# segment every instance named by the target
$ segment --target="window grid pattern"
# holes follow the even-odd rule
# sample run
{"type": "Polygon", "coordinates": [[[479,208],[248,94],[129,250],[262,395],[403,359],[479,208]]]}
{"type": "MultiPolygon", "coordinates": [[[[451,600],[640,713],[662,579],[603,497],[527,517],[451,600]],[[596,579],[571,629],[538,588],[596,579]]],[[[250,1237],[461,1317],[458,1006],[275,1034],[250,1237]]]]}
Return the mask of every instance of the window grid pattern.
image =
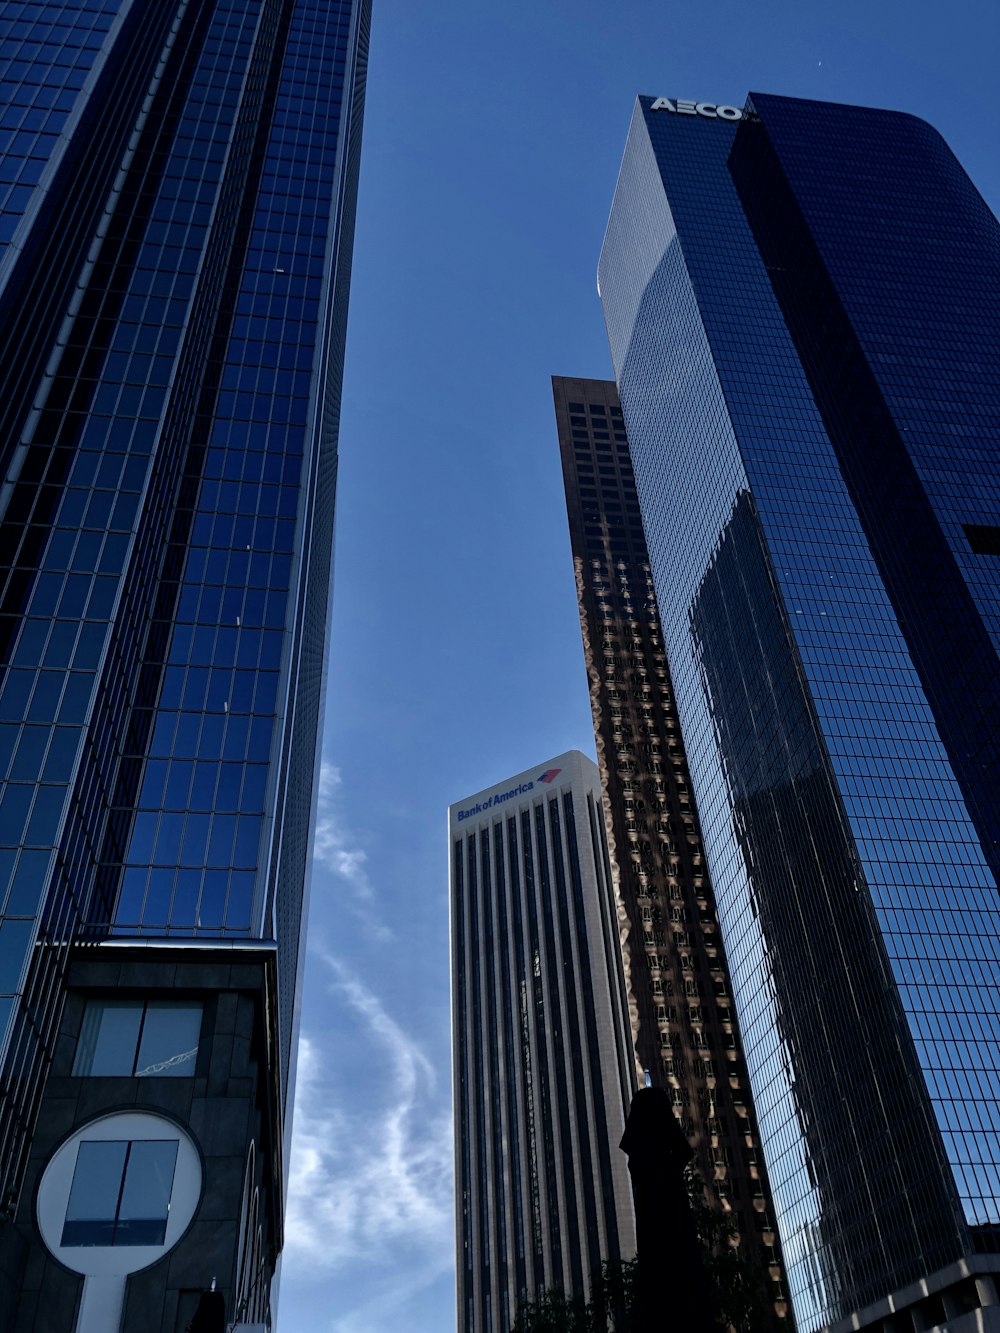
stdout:
{"type": "MultiPolygon", "coordinates": [[[[138,791],[120,786],[116,794],[120,823],[131,821],[124,858],[126,865],[114,912],[116,934],[249,934],[280,649],[275,629],[266,657],[275,667],[264,686],[258,681],[274,535],[265,524],[255,532],[252,511],[243,525],[243,558],[217,546],[209,586],[191,587],[190,570],[206,567],[212,532],[234,527],[233,498],[221,495],[205,440],[210,427],[208,415],[219,396],[218,350],[227,336],[205,305],[199,348],[209,365],[182,474],[164,478],[164,500],[174,511],[145,660],[159,690],[155,709],[136,717],[135,760],[144,758],[138,791]],[[215,518],[207,508],[214,500],[222,510],[215,518]],[[256,538],[261,554],[245,551],[256,538]]],[[[204,48],[207,67],[195,76],[188,102],[190,122],[181,126],[178,150],[193,149],[196,163],[181,161],[166,188],[169,231],[157,233],[148,261],[153,272],[171,269],[170,240],[202,244],[235,223],[237,240],[233,253],[212,253],[218,292],[230,306],[234,283],[225,276],[226,260],[242,268],[250,214],[245,191],[255,181],[254,154],[260,152],[260,118],[266,102],[269,68],[280,53],[281,25],[274,5],[254,9],[220,6],[218,31],[211,32],[204,48]],[[215,210],[201,209],[207,231],[190,236],[184,231],[185,201],[171,197],[191,180],[195,164],[202,173],[201,198],[220,201],[215,210]]],[[[288,583],[287,569],[271,606],[274,621],[288,583]]],[[[107,875],[113,880],[117,867],[112,860],[107,875]]],[[[135,586],[137,606],[145,591],[135,586]]]]}
{"type": "MultiPolygon", "coordinates": [[[[141,744],[144,713],[128,703],[151,692],[138,651],[150,613],[148,596],[162,549],[172,480],[180,465],[176,435],[182,433],[197,390],[191,367],[200,363],[197,310],[192,318],[200,245],[209,237],[207,197],[182,188],[210,158],[221,163],[219,109],[195,94],[186,118],[178,111],[191,87],[240,78],[232,29],[251,20],[238,6],[223,6],[180,28],[141,124],[139,147],[120,187],[109,200],[102,247],[75,311],[55,373],[44,375],[37,396],[40,408],[25,439],[29,454],[4,517],[4,534],[14,555],[4,591],[4,608],[23,607],[16,638],[5,633],[10,652],[2,690],[3,756],[13,755],[2,802],[26,804],[34,786],[30,819],[5,821],[2,834],[34,868],[32,903],[8,897],[0,941],[11,1005],[24,967],[3,938],[32,939],[44,901],[46,933],[66,947],[81,917],[104,923],[121,873],[119,863],[94,897],[95,878],[110,846],[120,861],[124,830],[108,809],[116,780],[134,795],[136,759],[128,770],[128,750],[141,744]],[[143,590],[146,600],[123,596],[115,642],[94,713],[94,693],[122,578],[143,590]],[[167,216],[191,243],[166,255],[149,238],[162,239],[167,216]],[[54,838],[64,826],[53,887],[49,888],[44,837],[54,838]],[[173,371],[187,324],[187,365],[173,371]],[[23,769],[23,754],[35,755],[34,767],[23,769]],[[77,763],[82,737],[87,743],[82,766],[77,763]],[[165,404],[170,377],[175,393],[165,404]]],[[[27,976],[23,1004],[36,1020],[19,1028],[8,1065],[37,1096],[36,1036],[52,1032],[58,999],[42,965],[27,976]]],[[[199,290],[202,312],[218,306],[218,262],[206,264],[199,290]]],[[[6,1126],[7,1135],[19,1133],[19,1113],[6,1126]]]]}
{"type": "Polygon", "coordinates": [[[656,1086],[668,1086],[677,1117],[695,1151],[697,1164],[712,1200],[731,1210],[746,1252],[754,1256],[769,1287],[778,1318],[788,1315],[788,1302],[753,1107],[733,1011],[729,981],[670,680],[622,411],[614,382],[553,377],[553,386],[585,655],[611,845],[628,932],[624,948],[636,1058],[656,1086]]]}
{"type": "Polygon", "coordinates": [[[544,798],[521,802],[516,810],[483,818],[472,831],[452,823],[452,950],[455,1006],[456,1190],[460,1328],[466,1333],[507,1333],[520,1300],[553,1286],[584,1294],[605,1258],[617,1258],[630,1228],[630,1202],[612,1120],[623,1122],[632,1089],[625,1004],[610,874],[594,820],[594,794],[569,788],[563,781],[544,798]],[[614,996],[619,1004],[613,1017],[607,1007],[614,996]]]}
{"type": "Polygon", "coordinates": [[[7,247],[49,162],[54,156],[86,80],[99,61],[108,36],[123,5],[123,0],[79,0],[75,3],[6,0],[0,11],[0,158],[0,272],[7,247]]]}
{"type": "MultiPolygon", "coordinates": [[[[995,1018],[980,983],[995,969],[997,930],[994,881],[897,615],[735,189],[729,163],[733,137],[759,131],[754,120],[740,129],[650,112],[644,99],[635,118],[601,264],[600,281],[670,659],[799,1327],[812,1330],[959,1256],[973,1244],[957,1206],[956,1185],[965,1193],[967,1221],[994,1221],[1000,1196],[994,1185],[997,1128],[995,1018]],[[956,1116],[976,1123],[976,1162],[966,1159],[956,1116]],[[941,980],[933,1020],[924,1005],[930,977],[941,980]]],[[[836,225],[843,256],[866,225],[855,183],[836,225]]],[[[821,173],[829,131],[814,121],[809,171],[821,173]]],[[[886,123],[880,119],[855,139],[878,144],[886,123]]]]}
{"type": "MultiPolygon", "coordinates": [[[[743,136],[732,170],[843,475],[909,653],[910,665],[886,709],[885,673],[863,682],[820,713],[838,727],[831,753],[966,1220],[990,1229],[1000,1223],[1000,1031],[993,983],[1000,942],[995,886],[1000,876],[1000,617],[1000,583],[996,561],[976,560],[963,536],[962,521],[1000,513],[995,443],[1000,427],[1000,391],[988,368],[1000,355],[1000,322],[992,294],[1000,290],[1000,227],[938,133],[914,117],[827,106],[796,117],[796,103],[759,97],[760,132],[743,136]],[[818,140],[830,145],[821,176],[809,165],[810,152],[818,140]],[[927,707],[935,719],[933,744],[920,745],[927,707]],[[821,321],[803,318],[802,300],[831,313],[821,321]],[[869,750],[876,726],[889,734],[875,759],[869,750]],[[775,242],[783,248],[786,272],[779,273],[769,254],[775,242]],[[851,197],[858,178],[866,184],[858,218],[851,197]],[[850,254],[842,237],[850,216],[855,232],[850,254]],[[842,722],[841,713],[864,719],[856,731],[842,722]],[[786,206],[776,229],[773,208],[779,198],[786,206]]],[[[819,633],[811,653],[828,681],[831,656],[819,633]]]]}
{"type": "MultiPolygon", "coordinates": [[[[0,850],[0,1027],[19,1011],[10,1031],[2,1151],[16,1181],[43,1065],[58,1019],[60,958],[77,932],[280,937],[281,1075],[287,1077],[300,947],[301,913],[326,634],[339,397],[368,33],[367,4],[218,0],[209,4],[147,7],[148,24],[108,30],[108,84],[96,176],[123,168],[103,206],[98,247],[90,230],[74,236],[77,291],[39,294],[59,333],[59,356],[40,344],[28,367],[36,379],[15,426],[23,445],[0,529],[5,585],[0,614],[0,830],[8,845],[0,850]],[[135,73],[163,56],[145,107],[135,73]],[[26,966],[38,926],[59,945],[26,966]],[[277,769],[292,772],[293,797],[285,799],[277,769]],[[270,844],[273,819],[284,823],[281,844],[270,844]],[[273,900],[281,861],[281,911],[273,900]]],[[[89,133],[64,160],[79,166],[95,143],[89,133]]]]}

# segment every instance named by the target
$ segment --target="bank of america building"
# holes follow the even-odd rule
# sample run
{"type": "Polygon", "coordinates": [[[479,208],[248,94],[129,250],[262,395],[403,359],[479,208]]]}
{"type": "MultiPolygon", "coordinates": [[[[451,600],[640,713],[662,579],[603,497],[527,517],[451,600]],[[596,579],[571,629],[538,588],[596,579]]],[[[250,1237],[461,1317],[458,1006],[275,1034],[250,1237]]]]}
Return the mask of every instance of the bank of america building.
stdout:
{"type": "Polygon", "coordinates": [[[340,385],[369,18],[364,0],[94,0],[38,4],[0,5],[0,451],[0,1039],[0,1327],[12,1330],[182,1330],[215,1278],[228,1326],[270,1326],[269,1286],[280,1243],[316,735],[323,681],[340,385]]]}
{"type": "Polygon", "coordinates": [[[799,1329],[995,1327],[1000,1238],[1000,756],[1000,228],[938,133],[909,115],[753,94],[744,108],[641,96],[634,115],[600,263],[599,281],[670,665],[799,1329]]]}
{"type": "Polygon", "coordinates": [[[618,1147],[637,1082],[620,945],[621,924],[608,851],[598,768],[582,754],[573,750],[454,804],[449,809],[451,946],[458,1330],[462,1333],[509,1333],[520,1301],[552,1288],[586,1300],[606,1261],[631,1260],[636,1255],[633,1210],[626,1158],[618,1147]]]}

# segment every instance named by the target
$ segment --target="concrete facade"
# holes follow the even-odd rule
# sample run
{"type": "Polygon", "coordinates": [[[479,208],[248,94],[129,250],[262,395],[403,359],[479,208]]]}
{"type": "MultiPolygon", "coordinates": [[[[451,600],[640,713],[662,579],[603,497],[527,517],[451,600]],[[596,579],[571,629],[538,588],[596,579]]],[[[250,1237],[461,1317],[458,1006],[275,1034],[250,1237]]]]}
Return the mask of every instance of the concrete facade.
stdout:
{"type": "Polygon", "coordinates": [[[73,1131],[115,1111],[153,1111],[180,1126],[193,1139],[201,1158],[203,1181],[195,1216],[177,1243],[155,1263],[126,1279],[123,1327],[153,1333],[184,1333],[204,1290],[215,1280],[224,1296],[228,1321],[268,1320],[269,1257],[281,1248],[281,1180],[273,1178],[280,1160],[278,1100],[269,1070],[267,1008],[273,1002],[274,954],[270,948],[174,948],[104,944],[76,951],[68,971],[65,1008],[32,1144],[25,1184],[15,1219],[0,1226],[0,1326],[8,1333],[70,1333],[77,1325],[84,1279],[49,1255],[37,1228],[36,1205],[40,1176],[55,1152],[73,1131]],[[90,998],[197,1000],[204,1006],[194,1073],[189,1077],[101,1077],[73,1075],[86,1001],[90,998]]]}
{"type": "Polygon", "coordinates": [[[598,774],[593,762],[573,750],[453,805],[450,809],[453,1063],[455,1117],[458,1326],[460,1333],[508,1333],[519,1301],[553,1287],[586,1299],[604,1260],[633,1259],[635,1251],[633,1208],[625,1155],[618,1148],[636,1081],[619,941],[621,921],[608,859],[598,774]]]}

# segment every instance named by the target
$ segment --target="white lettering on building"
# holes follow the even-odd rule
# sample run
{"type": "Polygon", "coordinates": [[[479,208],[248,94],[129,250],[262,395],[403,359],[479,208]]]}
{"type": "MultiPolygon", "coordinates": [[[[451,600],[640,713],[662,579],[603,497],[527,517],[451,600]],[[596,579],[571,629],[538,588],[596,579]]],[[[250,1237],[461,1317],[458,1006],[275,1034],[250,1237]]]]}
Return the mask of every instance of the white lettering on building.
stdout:
{"type": "Polygon", "coordinates": [[[676,99],[672,101],[662,97],[654,100],[650,109],[654,111],[667,111],[674,114],[697,115],[714,119],[718,118],[734,122],[744,119],[743,110],[734,106],[676,99]]]}

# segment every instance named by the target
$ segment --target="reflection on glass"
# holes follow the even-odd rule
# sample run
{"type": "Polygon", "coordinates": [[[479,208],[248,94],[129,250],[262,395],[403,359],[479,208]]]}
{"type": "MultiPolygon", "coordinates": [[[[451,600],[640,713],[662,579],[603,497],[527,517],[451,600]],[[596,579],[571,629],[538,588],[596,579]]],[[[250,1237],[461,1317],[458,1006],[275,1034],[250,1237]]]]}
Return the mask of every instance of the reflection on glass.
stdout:
{"type": "Polygon", "coordinates": [[[136,1065],[136,1076],[193,1076],[201,1023],[202,1005],[162,1002],[152,1002],[147,1006],[136,1065]]]}
{"type": "Polygon", "coordinates": [[[131,1075],[143,1011],[142,1004],[135,1001],[103,1001],[89,1002],[85,1012],[73,1073],[78,1076],[90,1075],[97,1076],[131,1075]]]}
{"type": "Polygon", "coordinates": [[[76,1165],[68,1203],[61,1244],[65,1246],[105,1246],[114,1244],[115,1225],[122,1178],[129,1146],[128,1142],[118,1141],[85,1142],[79,1145],[76,1165]]]}
{"type": "Polygon", "coordinates": [[[131,1142],[114,1239],[114,1245],[158,1245],[164,1242],[174,1173],[178,1148],[178,1141],[159,1141],[131,1142]]]}
{"type": "Polygon", "coordinates": [[[178,1146],[178,1140],[159,1141],[84,1141],[79,1146],[61,1242],[66,1247],[161,1245],[165,1239],[178,1146]]]}
{"type": "Polygon", "coordinates": [[[152,1001],[145,1004],[140,1000],[88,1000],[73,1070],[75,1076],[193,1076],[200,1032],[202,1006],[197,1002],[152,1001]]]}

